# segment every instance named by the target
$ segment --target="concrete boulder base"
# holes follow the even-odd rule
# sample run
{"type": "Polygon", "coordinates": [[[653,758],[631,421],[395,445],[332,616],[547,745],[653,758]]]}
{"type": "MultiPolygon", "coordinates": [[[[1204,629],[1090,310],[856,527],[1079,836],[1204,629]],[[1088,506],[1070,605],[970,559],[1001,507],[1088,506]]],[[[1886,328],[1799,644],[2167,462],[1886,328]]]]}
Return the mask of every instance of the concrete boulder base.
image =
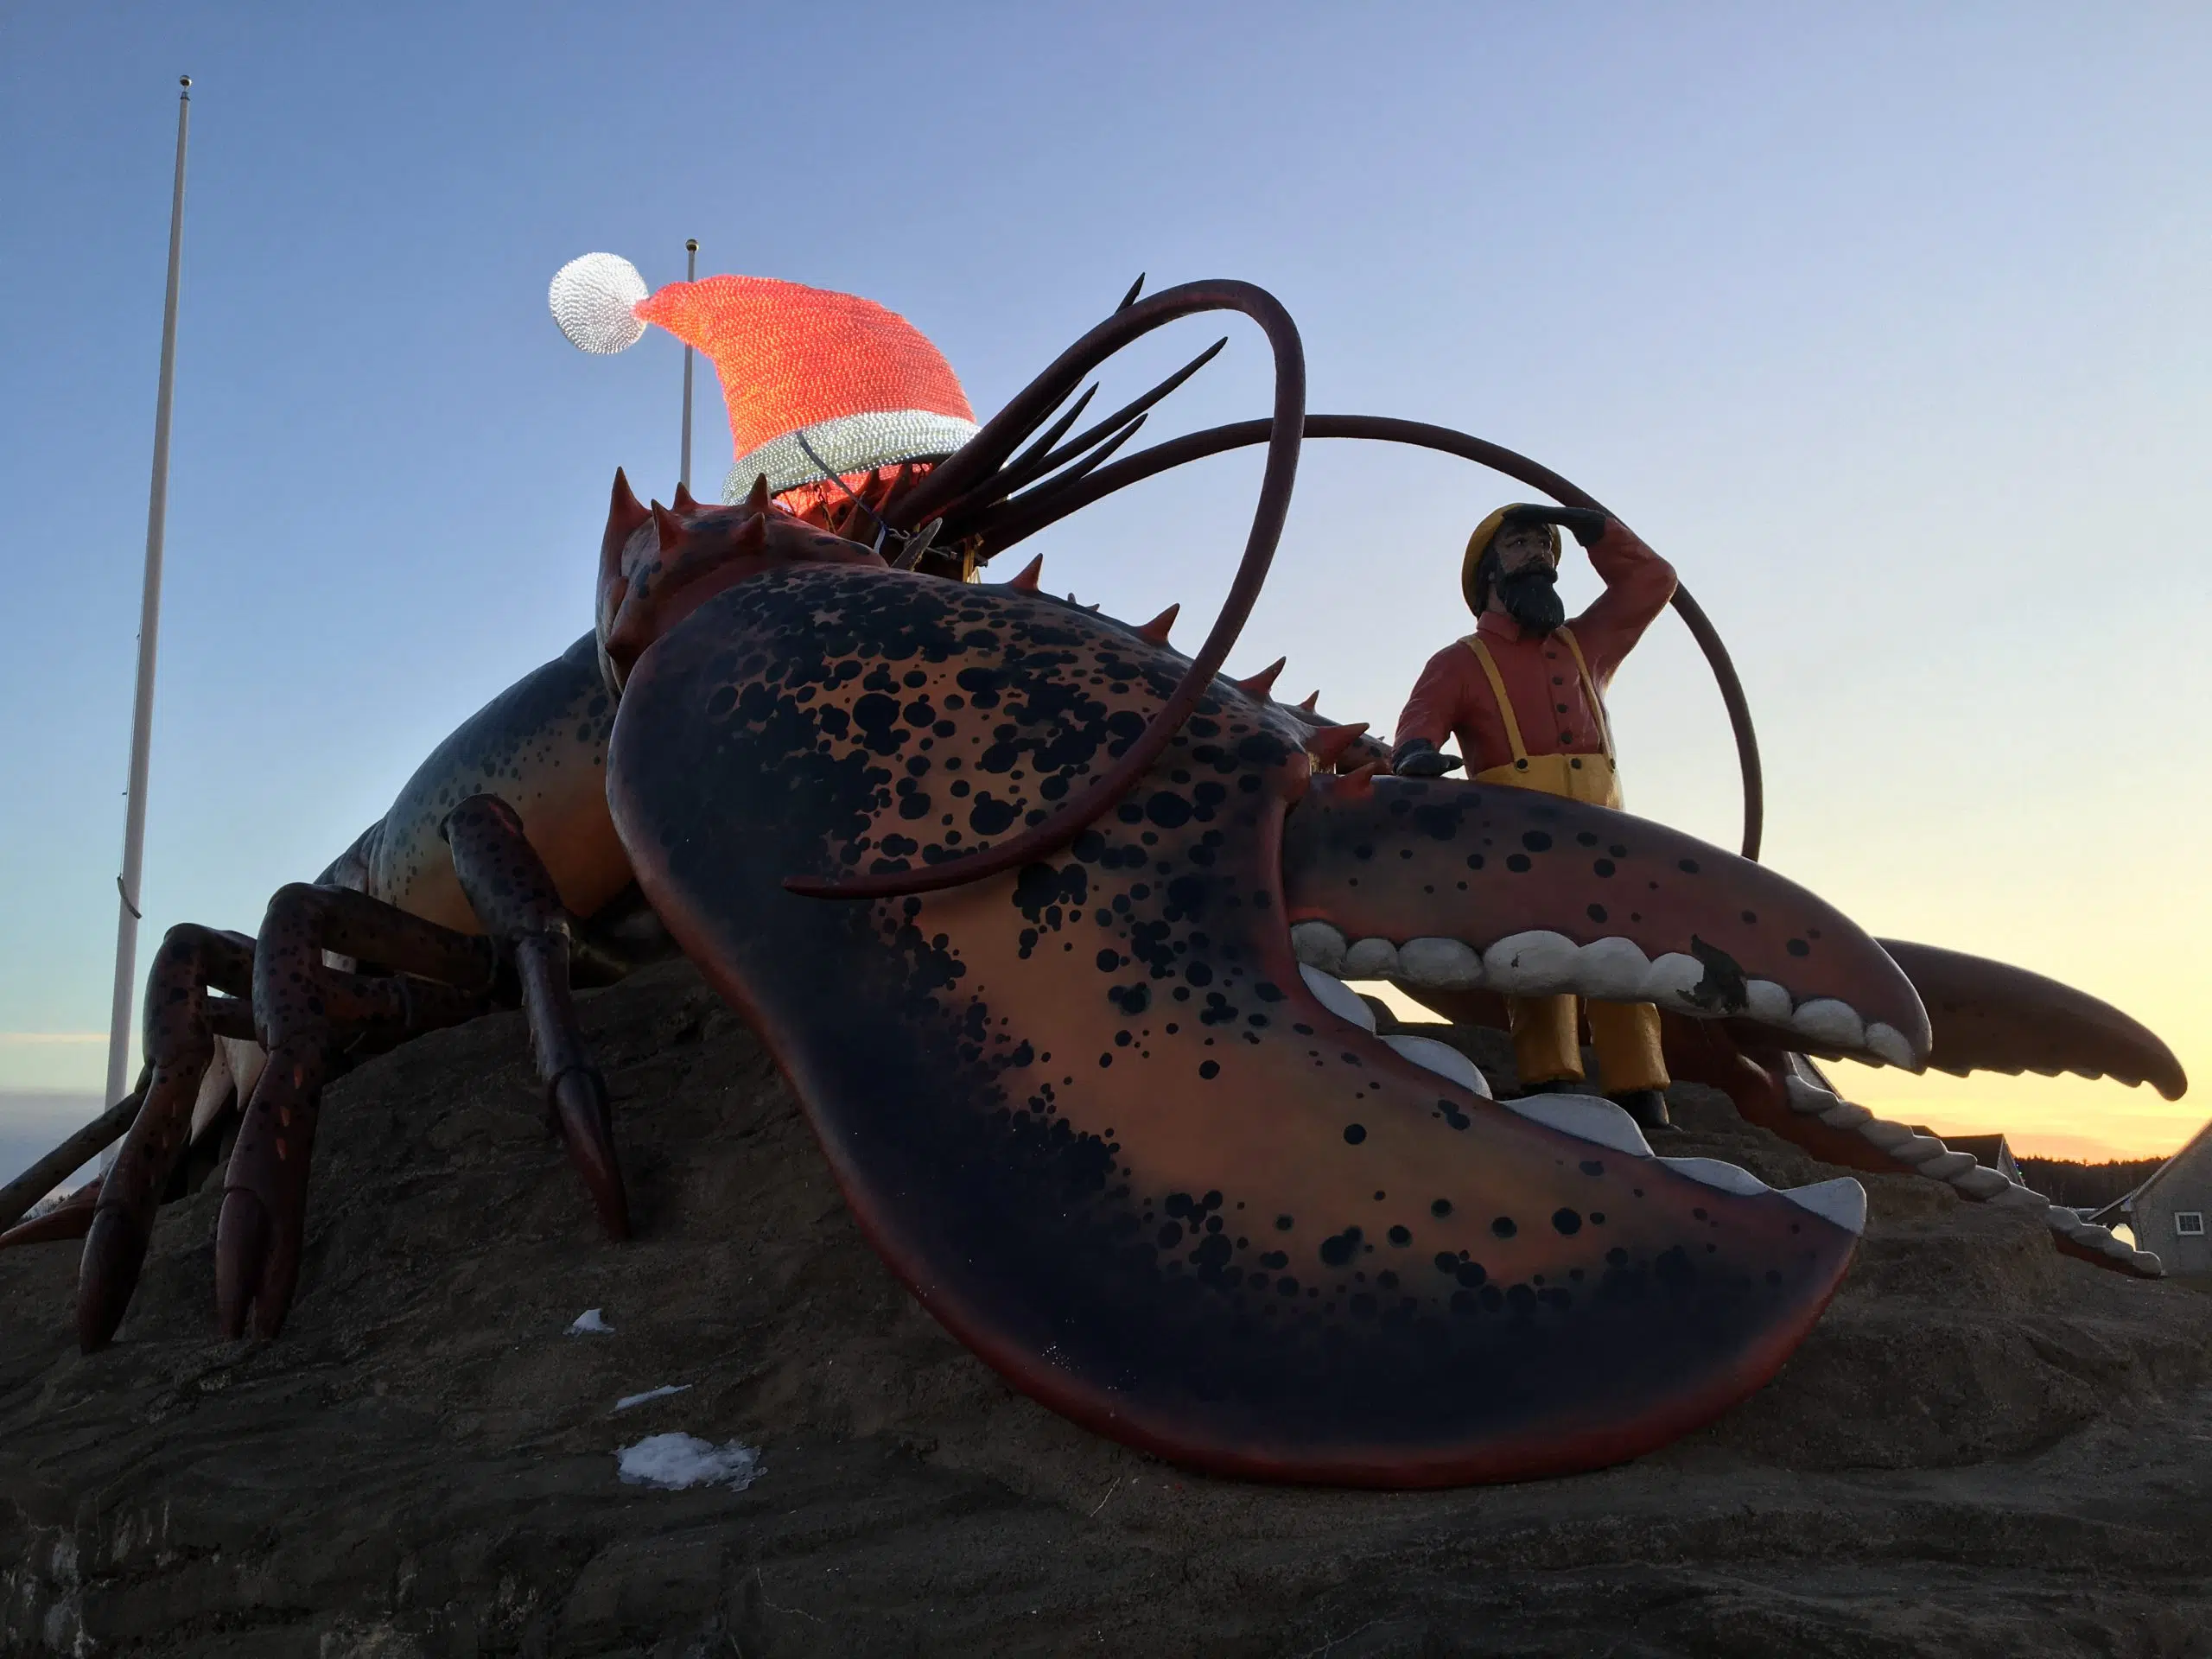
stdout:
{"type": "MultiPolygon", "coordinates": [[[[1442,1493],[1376,1494],[1262,1487],[1198,1478],[1083,1433],[1011,1392],[924,1315],[857,1236],[803,1118],[750,1033],[679,963],[585,999],[586,1022],[614,1092],[639,1239],[605,1246],[544,1121],[518,1015],[434,1034],[363,1067],[325,1098],[301,1295],[280,1341],[233,1345],[212,1339],[213,1185],[162,1212],[134,1309],[111,1350],[80,1358],[70,1333],[73,1245],[0,1255],[0,1654],[277,1656],[1017,1654],[1277,1655],[2212,1655],[2212,1296],[2122,1278],[2057,1255],[2038,1217],[1968,1204],[1916,1177],[1875,1178],[1861,1255],[1824,1321],[1775,1382],[1716,1425],[1635,1465],[1567,1480],[1442,1493]],[[753,1480],[664,1490],[619,1478],[620,1450],[676,1433],[759,1452],[753,1480]],[[609,1331],[569,1332],[594,1307],[609,1331]]],[[[1680,1087],[1671,1154],[1723,1157],[1781,1186],[1836,1173],[1737,1119],[1719,1096],[1680,1087]]],[[[1488,1033],[1448,1033],[1502,1084],[1500,1045],[1488,1033]]]]}

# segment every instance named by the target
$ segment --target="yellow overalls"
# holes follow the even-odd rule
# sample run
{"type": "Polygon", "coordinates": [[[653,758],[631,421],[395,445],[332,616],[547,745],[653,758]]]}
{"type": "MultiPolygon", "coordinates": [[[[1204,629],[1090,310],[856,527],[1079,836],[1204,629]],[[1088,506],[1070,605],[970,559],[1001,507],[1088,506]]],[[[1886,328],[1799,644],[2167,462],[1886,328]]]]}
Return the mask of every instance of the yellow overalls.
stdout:
{"type": "MultiPolygon", "coordinates": [[[[1471,781],[1531,790],[1618,810],[1622,804],[1609,721],[1581,648],[1569,627],[1555,630],[1572,654],[1601,737],[1602,754],[1529,754],[1500,671],[1486,644],[1475,633],[1462,641],[1474,654],[1494,695],[1513,760],[1475,774],[1471,781]]],[[[1643,1089],[1666,1090],[1670,1081],[1662,1058],[1658,1011],[1651,1004],[1589,1001],[1586,1018],[1606,1092],[1617,1095],[1643,1089]]],[[[1505,998],[1517,1070],[1523,1085],[1584,1077],[1579,1042],[1578,998],[1571,995],[1505,998]]]]}

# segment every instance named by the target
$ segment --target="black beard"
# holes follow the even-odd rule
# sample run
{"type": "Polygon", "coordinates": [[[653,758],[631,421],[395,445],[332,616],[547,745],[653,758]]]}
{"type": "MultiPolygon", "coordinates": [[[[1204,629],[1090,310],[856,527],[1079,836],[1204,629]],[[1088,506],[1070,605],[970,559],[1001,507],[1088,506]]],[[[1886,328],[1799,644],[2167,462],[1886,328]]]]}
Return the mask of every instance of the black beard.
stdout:
{"type": "Polygon", "coordinates": [[[1525,630],[1547,637],[1565,623],[1564,605],[1556,589],[1556,571],[1546,565],[1533,565],[1497,579],[1497,592],[1508,614],[1525,630]]]}

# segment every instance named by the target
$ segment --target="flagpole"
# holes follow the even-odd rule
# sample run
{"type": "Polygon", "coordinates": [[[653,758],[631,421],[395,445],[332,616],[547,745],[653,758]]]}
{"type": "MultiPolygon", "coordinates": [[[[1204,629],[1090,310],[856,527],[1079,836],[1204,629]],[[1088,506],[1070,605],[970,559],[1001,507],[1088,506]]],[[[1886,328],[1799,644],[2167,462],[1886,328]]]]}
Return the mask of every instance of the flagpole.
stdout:
{"type": "Polygon", "coordinates": [[[181,76],[168,255],[138,647],[123,868],[117,882],[120,903],[105,1103],[114,1104],[126,1092],[135,984],[137,941],[157,645],[180,278],[191,79],[181,76]]]}
{"type": "MultiPolygon", "coordinates": [[[[683,366],[682,426],[679,482],[689,492],[691,469],[691,453],[694,349],[688,342],[684,348],[683,366]]],[[[687,240],[687,282],[696,280],[696,257],[699,244],[696,238],[687,240]]]]}

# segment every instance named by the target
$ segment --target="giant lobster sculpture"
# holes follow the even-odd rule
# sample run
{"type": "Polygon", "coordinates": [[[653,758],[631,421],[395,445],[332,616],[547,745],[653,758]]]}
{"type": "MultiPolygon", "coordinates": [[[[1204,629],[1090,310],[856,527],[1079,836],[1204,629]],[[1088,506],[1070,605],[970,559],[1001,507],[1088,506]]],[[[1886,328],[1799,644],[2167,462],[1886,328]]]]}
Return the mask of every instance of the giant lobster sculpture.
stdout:
{"type": "MultiPolygon", "coordinates": [[[[1852,1259],[1866,1199],[1849,1178],[1782,1192],[1713,1160],[1659,1158],[1618,1107],[1557,1094],[1498,1103],[1458,1051],[1411,1035],[1386,1038],[1336,975],[1384,976],[1464,1018],[1503,990],[1657,1001],[1678,1070],[1724,1086],[1748,1115],[1847,1166],[1923,1170],[1992,1202],[2044,1201],[1825,1090],[1805,1056],[2102,1072],[2179,1091],[2179,1068],[2151,1034],[2091,998],[1993,963],[1872,940],[1831,906],[1756,863],[1627,815],[1518,791],[1381,776],[1375,741],[1221,673],[1282,528],[1302,437],[1359,435],[1427,443],[1485,461],[1577,505],[1589,498],[1522,458],[1438,427],[1306,413],[1301,352],[1291,320],[1259,289],[1223,281],[1127,300],[953,455],[834,510],[794,517],[759,488],[738,505],[640,505],[618,471],[601,558],[597,629],[461,725],[321,880],[280,890],[257,938],[183,925],[168,933],[148,979],[145,1079],[94,1135],[129,1132],[97,1198],[18,1227],[16,1240],[84,1235],[76,1319],[88,1351],[116,1332],[173,1170],[238,1102],[217,1237],[219,1319],[226,1335],[277,1332],[296,1287],[319,1092],[355,1056],[500,1005],[525,1008],[550,1104],[610,1238],[630,1228],[607,1099],[577,1031],[571,987],[617,975],[661,929],[751,1022],[787,1073],[868,1237],[929,1311],[1021,1389],[1096,1431],[1205,1469],[1292,1480],[1412,1486],[1554,1474],[1634,1457],[1721,1413],[1770,1377],[1815,1322],[1852,1259]],[[1243,563],[1218,621],[1189,658],[1166,643],[1173,613],[1136,628],[1040,592],[1035,564],[1004,586],[949,579],[1102,494],[1196,455],[1262,441],[1267,467],[1243,563]],[[1274,353],[1274,412],[1103,465],[1183,373],[1071,440],[1076,386],[1122,344],[1178,317],[1225,308],[1258,321],[1274,353]]],[[[2156,1261],[2052,1211],[2062,1249],[2143,1273],[2156,1261]]]]}

